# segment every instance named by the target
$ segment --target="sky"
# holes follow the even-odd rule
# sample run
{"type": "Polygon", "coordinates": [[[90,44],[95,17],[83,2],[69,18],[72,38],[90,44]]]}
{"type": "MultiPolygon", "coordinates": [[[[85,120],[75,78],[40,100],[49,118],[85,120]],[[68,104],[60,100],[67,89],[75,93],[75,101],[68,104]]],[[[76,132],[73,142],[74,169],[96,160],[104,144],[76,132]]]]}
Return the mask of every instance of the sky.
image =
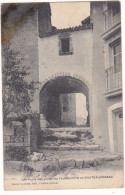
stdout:
{"type": "Polygon", "coordinates": [[[81,25],[81,21],[90,15],[90,3],[88,2],[60,2],[56,3],[50,3],[52,16],[51,15],[52,25],[58,28],[59,29],[64,28],[73,27],[81,25]]]}

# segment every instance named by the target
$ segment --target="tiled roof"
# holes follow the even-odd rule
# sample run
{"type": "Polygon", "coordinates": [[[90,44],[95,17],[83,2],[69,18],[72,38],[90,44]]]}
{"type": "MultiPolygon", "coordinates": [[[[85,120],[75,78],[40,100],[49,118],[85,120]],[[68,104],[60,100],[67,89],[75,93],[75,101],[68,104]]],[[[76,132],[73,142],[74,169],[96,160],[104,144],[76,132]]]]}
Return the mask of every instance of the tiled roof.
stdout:
{"type": "Polygon", "coordinates": [[[83,24],[81,25],[90,24],[90,19],[91,21],[90,16],[89,16],[80,22],[83,24]]]}
{"type": "Polygon", "coordinates": [[[89,24],[86,24],[84,25],[73,27],[61,29],[53,29],[51,32],[47,32],[43,34],[39,34],[39,37],[43,38],[41,37],[46,37],[54,35],[61,33],[67,32],[71,32],[83,30],[92,29],[93,27],[93,25],[91,24],[87,25],[89,24]]]}

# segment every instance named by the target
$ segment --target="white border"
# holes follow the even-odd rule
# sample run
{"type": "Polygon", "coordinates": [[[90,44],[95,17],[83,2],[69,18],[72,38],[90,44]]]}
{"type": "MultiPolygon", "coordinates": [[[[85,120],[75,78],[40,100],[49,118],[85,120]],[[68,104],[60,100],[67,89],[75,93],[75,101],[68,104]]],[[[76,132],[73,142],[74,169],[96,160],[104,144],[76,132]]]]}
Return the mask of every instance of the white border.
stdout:
{"type": "MultiPolygon", "coordinates": [[[[28,193],[30,193],[30,195],[34,195],[34,193],[46,195],[50,194],[51,195],[62,195],[67,194],[67,195],[71,193],[72,195],[76,195],[76,193],[80,195],[83,195],[83,193],[88,195],[92,194],[101,195],[109,194],[114,195],[124,195],[125,193],[125,188],[119,189],[97,189],[93,190],[93,189],[73,190],[64,190],[58,191],[54,190],[46,191],[45,190],[41,191],[35,191],[37,190],[31,191],[14,191],[8,192],[3,190],[3,156],[2,158],[3,152],[2,135],[2,96],[1,73],[0,75],[0,113],[0,127],[1,132],[0,141],[0,194],[8,194],[12,195],[21,194],[23,193],[25,195],[28,193]]],[[[122,13],[122,33],[123,37],[122,38],[122,45],[125,45],[125,20],[125,0],[121,0],[122,6],[121,5],[122,13]]],[[[34,1],[28,0],[0,0],[0,3],[4,3],[21,2],[39,2],[63,2],[68,1],[66,0],[52,0],[44,1],[38,0],[34,1]]],[[[124,46],[122,51],[123,55],[123,59],[122,57],[123,67],[123,76],[125,73],[124,63],[125,61],[125,51],[124,46]]],[[[125,79],[124,75],[123,78],[123,90],[124,92],[125,79]]],[[[123,106],[124,104],[124,100],[125,100],[123,95],[123,106]]],[[[67,0],[69,1],[75,1],[77,0],[67,0]]],[[[0,52],[1,50],[1,43],[0,45],[0,52]]],[[[0,74],[1,72],[1,65],[0,67],[0,74]]],[[[125,144],[124,146],[124,152],[125,150],[125,144]]],[[[125,141],[125,137],[124,135],[124,139],[125,141]]],[[[95,0],[90,0],[92,1],[94,1],[95,0]]],[[[89,0],[85,0],[88,1],[90,1],[89,0]]],[[[81,1],[83,0],[78,0],[81,1]]],[[[0,29],[1,31],[1,26],[0,29]]],[[[124,116],[124,111],[123,114],[124,116]]]]}

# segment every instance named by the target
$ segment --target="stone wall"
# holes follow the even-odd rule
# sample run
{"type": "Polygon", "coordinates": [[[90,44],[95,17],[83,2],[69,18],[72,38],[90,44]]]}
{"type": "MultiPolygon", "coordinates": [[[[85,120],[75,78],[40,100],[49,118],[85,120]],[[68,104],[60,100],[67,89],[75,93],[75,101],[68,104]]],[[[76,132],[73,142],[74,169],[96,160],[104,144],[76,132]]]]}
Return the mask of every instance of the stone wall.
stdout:
{"type": "MultiPolygon", "coordinates": [[[[22,150],[27,151],[27,154],[31,154],[32,152],[37,150],[38,142],[38,134],[40,130],[39,126],[39,116],[33,116],[29,115],[27,116],[23,116],[9,119],[9,122],[6,122],[6,125],[4,125],[3,139],[4,147],[4,160],[10,160],[8,159],[14,160],[16,159],[11,159],[11,152],[14,152],[13,149],[15,146],[15,150],[18,151],[22,150]],[[37,124],[34,123],[35,120],[37,124]],[[10,153],[8,151],[9,149],[10,153]]],[[[19,158],[21,158],[20,156],[19,158]]],[[[17,160],[19,160],[18,158],[17,160]]],[[[23,158],[22,160],[24,160],[23,158]]]]}
{"type": "Polygon", "coordinates": [[[4,127],[3,137],[4,149],[4,160],[8,160],[11,159],[11,154],[9,153],[13,152],[13,147],[20,148],[18,149],[22,148],[30,153],[31,149],[30,151],[30,129],[27,129],[26,124],[17,120],[12,120],[11,122],[7,123],[6,124],[4,127]],[[12,150],[12,151],[10,150],[11,148],[12,150]],[[8,151],[9,150],[11,151],[8,151]]]}

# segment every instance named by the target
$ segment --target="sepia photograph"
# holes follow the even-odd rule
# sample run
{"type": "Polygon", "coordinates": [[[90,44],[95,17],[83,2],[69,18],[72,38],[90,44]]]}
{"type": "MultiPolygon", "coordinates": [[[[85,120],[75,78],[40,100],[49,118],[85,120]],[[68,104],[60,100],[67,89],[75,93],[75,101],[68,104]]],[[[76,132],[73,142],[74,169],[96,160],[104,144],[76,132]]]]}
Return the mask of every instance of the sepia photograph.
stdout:
{"type": "Polygon", "coordinates": [[[124,155],[123,132],[123,111],[122,88],[122,51],[121,28],[121,1],[93,1],[53,2],[35,2],[1,3],[1,31],[2,85],[3,121],[4,189],[8,191],[21,190],[26,190],[79,189],[120,188],[124,188],[124,155]]]}

